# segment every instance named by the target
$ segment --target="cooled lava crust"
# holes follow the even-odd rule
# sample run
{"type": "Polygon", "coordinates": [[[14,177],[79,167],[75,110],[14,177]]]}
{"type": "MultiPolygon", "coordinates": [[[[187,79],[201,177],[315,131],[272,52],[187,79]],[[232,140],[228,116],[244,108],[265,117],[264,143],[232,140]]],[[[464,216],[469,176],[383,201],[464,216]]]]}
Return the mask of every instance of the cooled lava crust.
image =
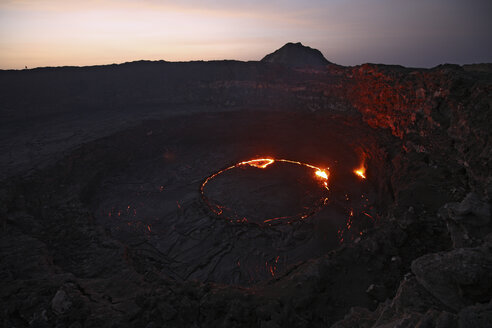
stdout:
{"type": "Polygon", "coordinates": [[[374,225],[384,208],[372,181],[362,179],[352,172],[366,155],[360,143],[369,131],[360,127],[356,129],[341,119],[327,118],[317,128],[313,119],[301,114],[247,112],[239,113],[198,115],[151,122],[92,144],[89,156],[78,160],[85,174],[95,174],[93,165],[82,162],[96,160],[105,168],[90,184],[85,203],[93,208],[97,222],[108,229],[114,237],[124,244],[147,244],[160,254],[156,260],[162,271],[178,280],[196,279],[201,281],[250,286],[277,276],[293,264],[320,256],[327,251],[360,237],[366,229],[374,225]],[[266,153],[275,155],[275,162],[268,165],[262,162],[240,161],[240,157],[263,158],[266,153]],[[284,158],[300,159],[299,164],[285,161],[284,158]],[[227,167],[217,174],[216,167],[227,167]],[[340,141],[341,135],[352,136],[340,141]],[[103,156],[98,156],[102,149],[106,149],[103,156]],[[238,164],[225,166],[233,160],[238,164]],[[292,132],[294,124],[297,132],[292,132]]]}
{"type": "Polygon", "coordinates": [[[200,187],[200,192],[205,203],[214,214],[231,222],[273,225],[285,223],[290,224],[297,220],[303,220],[319,211],[329,200],[329,168],[319,168],[309,164],[297,161],[282,159],[265,158],[243,161],[227,167],[206,178],[200,187]]]}
{"type": "MultiPolygon", "coordinates": [[[[318,327],[391,326],[447,326],[471,322],[473,327],[489,327],[492,294],[491,145],[492,70],[490,65],[444,65],[428,70],[369,64],[353,67],[331,65],[299,68],[285,67],[282,63],[225,61],[205,63],[142,62],[87,68],[51,68],[17,71],[0,71],[1,97],[0,277],[1,318],[3,326],[118,327],[318,327]],[[330,170],[328,203],[313,215],[289,224],[263,225],[230,222],[214,214],[200,196],[200,185],[217,170],[245,160],[265,157],[295,159],[330,170]],[[354,174],[364,164],[366,180],[354,174]]],[[[248,195],[231,192],[219,197],[210,185],[214,201],[237,202],[253,220],[271,216],[262,204],[249,212],[248,195]]],[[[255,194],[257,200],[281,191],[267,182],[268,192],[255,194]]]]}

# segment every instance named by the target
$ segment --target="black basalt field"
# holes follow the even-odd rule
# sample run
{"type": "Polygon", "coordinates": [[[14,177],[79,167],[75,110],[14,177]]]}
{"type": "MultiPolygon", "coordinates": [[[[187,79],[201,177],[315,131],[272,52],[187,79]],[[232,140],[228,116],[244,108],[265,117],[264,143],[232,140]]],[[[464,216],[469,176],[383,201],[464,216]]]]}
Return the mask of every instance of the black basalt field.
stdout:
{"type": "Polygon", "coordinates": [[[489,65],[471,66],[444,65],[431,69],[411,69],[398,66],[370,65],[343,67],[330,63],[317,50],[290,43],[259,62],[137,62],[111,66],[50,68],[18,71],[0,71],[1,98],[0,271],[1,323],[6,327],[395,327],[488,327],[492,321],[492,223],[490,219],[491,171],[492,74],[489,65]],[[364,178],[354,172],[364,168],[364,178]]]}

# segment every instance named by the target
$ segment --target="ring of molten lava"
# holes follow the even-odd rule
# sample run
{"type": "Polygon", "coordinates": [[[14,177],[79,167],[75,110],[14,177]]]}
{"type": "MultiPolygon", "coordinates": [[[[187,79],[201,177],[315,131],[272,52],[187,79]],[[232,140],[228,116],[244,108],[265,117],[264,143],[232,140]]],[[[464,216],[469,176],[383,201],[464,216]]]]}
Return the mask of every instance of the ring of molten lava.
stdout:
{"type": "MultiPolygon", "coordinates": [[[[207,177],[200,186],[200,191],[203,201],[207,206],[216,216],[228,219],[232,222],[248,222],[248,218],[236,218],[226,217],[223,212],[221,206],[211,202],[205,194],[205,187],[209,182],[218,176],[230,170],[244,166],[249,166],[261,169],[265,169],[270,165],[276,162],[288,163],[306,167],[311,169],[314,171],[313,178],[320,182],[320,188],[323,188],[329,191],[328,183],[330,174],[329,168],[323,169],[313,165],[297,161],[285,159],[263,158],[262,158],[240,162],[225,168],[207,177]]],[[[263,219],[264,224],[270,225],[283,222],[291,223],[292,221],[305,219],[318,211],[327,203],[328,198],[324,197],[316,207],[304,213],[299,213],[295,215],[263,219]]]]}

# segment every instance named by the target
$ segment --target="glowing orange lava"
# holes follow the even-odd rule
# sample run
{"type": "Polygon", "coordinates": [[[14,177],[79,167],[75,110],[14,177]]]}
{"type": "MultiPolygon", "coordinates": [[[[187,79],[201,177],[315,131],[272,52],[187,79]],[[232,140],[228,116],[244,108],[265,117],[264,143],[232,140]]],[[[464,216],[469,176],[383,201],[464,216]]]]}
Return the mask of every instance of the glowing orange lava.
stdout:
{"type": "MultiPolygon", "coordinates": [[[[266,157],[268,158],[259,158],[240,162],[219,171],[206,178],[200,187],[200,191],[204,200],[212,211],[219,216],[223,214],[222,207],[214,204],[211,204],[206,196],[205,197],[204,189],[208,182],[224,172],[242,166],[247,165],[258,168],[263,169],[276,162],[281,162],[294,164],[304,166],[314,170],[314,177],[322,181],[322,187],[329,191],[328,183],[330,174],[329,168],[323,169],[313,165],[297,161],[285,159],[276,159],[266,157]]],[[[272,218],[262,221],[266,223],[283,219],[288,219],[293,217],[280,217],[276,218],[272,218]]],[[[300,213],[297,217],[301,219],[305,219],[313,213],[306,214],[300,213]]],[[[328,199],[326,197],[321,204],[326,205],[328,199]]],[[[245,218],[244,221],[248,222],[245,218]]]]}
{"type": "Polygon", "coordinates": [[[365,165],[366,159],[368,155],[366,152],[362,151],[361,158],[361,162],[360,167],[356,169],[353,171],[356,175],[362,179],[366,179],[366,169],[365,165]]]}
{"type": "Polygon", "coordinates": [[[203,190],[206,184],[212,179],[216,177],[216,176],[234,168],[236,168],[243,165],[247,165],[263,169],[275,162],[282,162],[300,165],[308,167],[315,170],[315,176],[325,181],[324,182],[324,187],[329,190],[328,187],[329,171],[328,173],[329,167],[325,170],[310,164],[305,163],[297,161],[283,159],[263,158],[258,159],[254,159],[246,161],[240,162],[234,165],[228,167],[215,173],[207,178],[205,180],[202,184],[200,190],[203,195],[203,190]]]}
{"type": "Polygon", "coordinates": [[[322,170],[317,170],[315,174],[319,177],[326,180],[328,179],[328,175],[326,171],[322,170]]]}
{"type": "Polygon", "coordinates": [[[364,167],[362,165],[361,168],[354,170],[354,173],[358,176],[363,179],[366,179],[365,173],[366,171],[364,167]]]}
{"type": "Polygon", "coordinates": [[[269,165],[275,162],[275,160],[273,159],[268,158],[266,159],[256,159],[239,163],[238,165],[243,165],[247,164],[254,167],[261,168],[265,168],[269,165]]]}

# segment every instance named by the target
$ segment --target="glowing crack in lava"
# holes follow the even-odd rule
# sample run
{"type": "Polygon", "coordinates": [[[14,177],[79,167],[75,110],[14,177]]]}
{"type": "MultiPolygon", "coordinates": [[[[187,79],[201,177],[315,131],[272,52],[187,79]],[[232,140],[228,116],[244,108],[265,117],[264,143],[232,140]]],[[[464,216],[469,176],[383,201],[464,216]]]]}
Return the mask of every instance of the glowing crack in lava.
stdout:
{"type": "MultiPolygon", "coordinates": [[[[233,169],[244,167],[252,167],[260,169],[265,169],[275,163],[286,163],[301,166],[312,170],[315,172],[312,176],[318,183],[319,187],[327,191],[329,191],[328,183],[330,174],[329,168],[324,169],[310,164],[292,160],[285,159],[263,158],[259,158],[240,162],[219,171],[206,178],[200,188],[202,198],[211,211],[218,216],[228,219],[233,222],[249,222],[248,218],[242,217],[228,217],[224,211],[227,207],[212,202],[205,194],[205,187],[210,181],[222,174],[233,169]]],[[[315,213],[329,201],[326,193],[320,200],[314,208],[308,206],[304,207],[305,212],[289,216],[282,216],[263,219],[261,223],[269,224],[283,222],[290,222],[296,219],[304,219],[315,213]]]]}

